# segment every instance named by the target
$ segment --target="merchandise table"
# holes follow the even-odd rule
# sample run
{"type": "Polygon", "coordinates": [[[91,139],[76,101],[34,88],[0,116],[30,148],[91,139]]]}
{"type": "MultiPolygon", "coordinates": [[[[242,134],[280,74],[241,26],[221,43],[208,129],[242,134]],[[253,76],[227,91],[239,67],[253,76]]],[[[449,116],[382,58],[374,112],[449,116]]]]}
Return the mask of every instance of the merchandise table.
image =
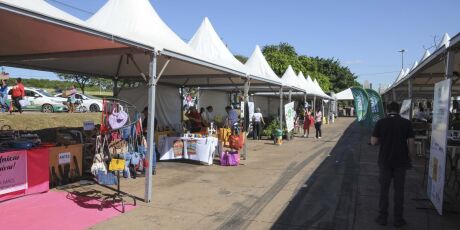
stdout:
{"type": "Polygon", "coordinates": [[[6,200],[15,198],[26,195],[45,192],[49,190],[49,148],[34,148],[29,150],[13,150],[0,153],[0,202],[6,200]]]}
{"type": "Polygon", "coordinates": [[[179,137],[163,137],[159,139],[158,145],[158,149],[161,155],[160,160],[186,159],[203,162],[209,165],[213,164],[214,155],[218,145],[218,139],[214,137],[201,138],[179,137]]]}

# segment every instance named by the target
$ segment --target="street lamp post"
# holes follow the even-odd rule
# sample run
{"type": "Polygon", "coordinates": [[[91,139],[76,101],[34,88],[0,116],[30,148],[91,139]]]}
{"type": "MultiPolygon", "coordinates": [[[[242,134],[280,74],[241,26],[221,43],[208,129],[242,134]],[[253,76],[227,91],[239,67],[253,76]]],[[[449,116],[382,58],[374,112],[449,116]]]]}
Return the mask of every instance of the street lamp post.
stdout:
{"type": "Polygon", "coordinates": [[[404,49],[402,49],[396,52],[400,52],[401,54],[401,61],[402,65],[401,69],[404,69],[404,53],[407,51],[404,49]]]}

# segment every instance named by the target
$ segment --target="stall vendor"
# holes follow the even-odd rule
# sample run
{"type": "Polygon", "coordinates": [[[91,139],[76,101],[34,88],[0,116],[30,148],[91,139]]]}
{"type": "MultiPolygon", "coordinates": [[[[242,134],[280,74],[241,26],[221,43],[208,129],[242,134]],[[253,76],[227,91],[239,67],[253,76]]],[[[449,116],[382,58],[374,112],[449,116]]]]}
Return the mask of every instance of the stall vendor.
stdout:
{"type": "Polygon", "coordinates": [[[195,106],[191,106],[185,115],[191,122],[191,127],[190,132],[200,132],[202,128],[202,122],[200,113],[197,110],[195,106]]]}
{"type": "Polygon", "coordinates": [[[227,126],[234,128],[232,127],[238,124],[238,114],[231,106],[227,106],[225,109],[228,115],[227,120],[227,126]]]}
{"type": "MultiPolygon", "coordinates": [[[[148,116],[148,107],[145,107],[143,111],[142,112],[142,113],[144,117],[144,119],[142,121],[142,128],[145,136],[147,132],[148,116]]],[[[154,118],[154,130],[157,130],[157,120],[158,119],[154,118]]]]}

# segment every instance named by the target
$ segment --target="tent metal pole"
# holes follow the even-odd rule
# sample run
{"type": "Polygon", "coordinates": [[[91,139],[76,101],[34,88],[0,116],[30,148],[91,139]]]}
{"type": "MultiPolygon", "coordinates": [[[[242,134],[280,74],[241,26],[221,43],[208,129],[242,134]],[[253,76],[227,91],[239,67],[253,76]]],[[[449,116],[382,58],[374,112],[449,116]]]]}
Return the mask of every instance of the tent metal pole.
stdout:
{"type": "Polygon", "coordinates": [[[155,107],[157,78],[156,74],[157,60],[157,55],[154,50],[151,55],[149,66],[149,72],[148,95],[148,113],[147,136],[147,140],[148,146],[147,153],[147,157],[149,165],[146,170],[145,181],[145,187],[144,200],[146,203],[150,203],[152,198],[152,180],[154,167],[156,167],[156,157],[154,144],[154,135],[155,107]]]}
{"type": "Polygon", "coordinates": [[[445,79],[453,78],[454,64],[455,53],[451,50],[450,49],[447,53],[446,61],[445,74],[445,79]]]}
{"type": "Polygon", "coordinates": [[[414,102],[412,96],[413,98],[412,91],[413,86],[412,83],[412,79],[408,79],[408,97],[411,101],[411,105],[409,111],[410,111],[409,114],[409,120],[412,120],[412,115],[413,111],[412,110],[413,106],[412,105],[414,102]]]}
{"type": "Polygon", "coordinates": [[[395,103],[396,99],[396,93],[395,89],[392,89],[392,99],[395,103]]]}
{"type": "Polygon", "coordinates": [[[184,102],[184,87],[180,87],[180,96],[179,94],[180,98],[181,107],[180,112],[181,112],[180,115],[181,127],[184,121],[183,113],[184,105],[183,100],[184,102]]]}
{"type": "MultiPolygon", "coordinates": [[[[293,88],[289,89],[289,93],[288,98],[290,104],[292,101],[292,89],[293,88]]],[[[287,140],[290,141],[291,139],[290,132],[288,132],[287,135],[287,140]]]]}
{"type": "Polygon", "coordinates": [[[306,106],[307,102],[307,93],[305,93],[304,96],[304,108],[306,106]]]}
{"type": "MultiPolygon", "coordinates": [[[[245,135],[243,135],[244,140],[245,140],[244,142],[242,158],[245,160],[247,159],[247,136],[249,125],[251,118],[247,119],[246,118],[246,113],[249,114],[249,111],[243,111],[245,112],[244,121],[244,129],[245,135]]],[[[246,105],[247,105],[249,101],[249,97],[250,81],[248,80],[246,80],[244,84],[244,109],[246,109],[246,105]]],[[[249,106],[248,107],[249,109],[249,106]]]]}
{"type": "Polygon", "coordinates": [[[316,114],[316,96],[314,96],[312,110],[313,110],[313,114],[316,114]]]}
{"type": "Polygon", "coordinates": [[[279,119],[280,129],[283,130],[283,89],[281,85],[280,90],[280,100],[279,115],[279,119]]]}
{"type": "Polygon", "coordinates": [[[113,92],[113,97],[116,98],[118,97],[118,76],[114,76],[116,77],[113,79],[113,90],[112,94],[113,92]]]}

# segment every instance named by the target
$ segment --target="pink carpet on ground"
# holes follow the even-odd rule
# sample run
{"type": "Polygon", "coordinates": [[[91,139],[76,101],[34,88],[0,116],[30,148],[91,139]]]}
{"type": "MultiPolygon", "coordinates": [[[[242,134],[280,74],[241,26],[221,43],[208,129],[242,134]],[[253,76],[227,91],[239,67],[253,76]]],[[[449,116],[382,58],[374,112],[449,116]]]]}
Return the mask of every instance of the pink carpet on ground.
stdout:
{"type": "MultiPolygon", "coordinates": [[[[77,197],[66,192],[48,192],[46,193],[28,196],[0,203],[0,217],[1,229],[45,229],[49,230],[56,229],[64,229],[68,230],[81,229],[86,229],[96,224],[122,214],[118,209],[121,210],[121,204],[115,204],[115,208],[110,205],[99,211],[100,201],[87,197],[77,197]]],[[[126,200],[130,203],[125,205],[125,210],[128,211],[136,207],[131,204],[132,200],[126,200]]]]}

